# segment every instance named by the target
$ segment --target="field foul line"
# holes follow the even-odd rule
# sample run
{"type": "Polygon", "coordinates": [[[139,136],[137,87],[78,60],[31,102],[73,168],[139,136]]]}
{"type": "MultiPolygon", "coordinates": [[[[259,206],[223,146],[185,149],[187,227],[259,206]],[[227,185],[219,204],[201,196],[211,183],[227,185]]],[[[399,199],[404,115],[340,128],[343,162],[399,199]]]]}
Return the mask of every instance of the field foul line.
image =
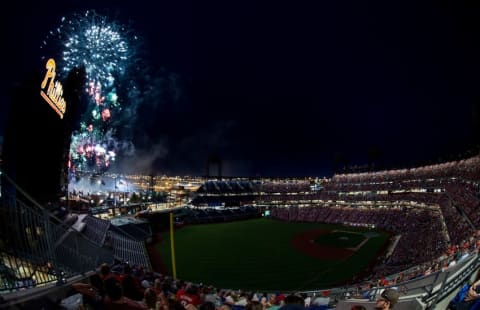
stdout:
{"type": "MultiPolygon", "coordinates": [[[[362,247],[365,243],[369,241],[370,237],[365,237],[365,238],[360,244],[355,247],[346,248],[346,249],[354,251],[356,251],[362,247]]],[[[363,235],[363,233],[359,232],[346,231],[342,230],[332,230],[332,232],[340,232],[352,234],[356,234],[363,235]]]]}
{"type": "Polygon", "coordinates": [[[351,248],[346,248],[350,250],[356,251],[362,247],[365,243],[369,241],[370,238],[369,237],[365,237],[365,238],[357,247],[351,248]]]}

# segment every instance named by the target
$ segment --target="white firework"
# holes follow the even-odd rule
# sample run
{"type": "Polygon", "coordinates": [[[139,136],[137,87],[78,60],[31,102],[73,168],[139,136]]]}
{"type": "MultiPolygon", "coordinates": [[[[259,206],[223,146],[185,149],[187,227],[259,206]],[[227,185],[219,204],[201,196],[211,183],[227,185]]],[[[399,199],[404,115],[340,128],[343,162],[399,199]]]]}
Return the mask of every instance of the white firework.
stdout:
{"type": "Polygon", "coordinates": [[[64,24],[58,29],[64,34],[62,58],[64,62],[63,70],[67,72],[74,67],[84,65],[87,73],[87,80],[90,82],[94,81],[101,84],[104,88],[112,86],[115,80],[115,76],[122,76],[125,72],[127,66],[132,53],[128,39],[128,29],[114,22],[109,21],[106,17],[88,11],[80,18],[64,19],[64,24]]]}

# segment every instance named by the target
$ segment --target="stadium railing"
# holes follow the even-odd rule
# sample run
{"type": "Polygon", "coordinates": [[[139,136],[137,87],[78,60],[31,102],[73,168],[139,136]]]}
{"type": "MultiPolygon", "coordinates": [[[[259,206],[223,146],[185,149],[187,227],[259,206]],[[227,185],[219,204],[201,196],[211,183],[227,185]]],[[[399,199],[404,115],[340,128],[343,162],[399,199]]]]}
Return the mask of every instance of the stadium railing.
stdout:
{"type": "MultiPolygon", "coordinates": [[[[397,309],[436,309],[437,305],[446,299],[462,285],[470,280],[471,277],[479,270],[480,262],[480,256],[475,253],[466,258],[460,262],[444,271],[440,271],[429,275],[400,283],[394,286],[388,286],[371,289],[366,295],[373,296],[380,294],[382,290],[389,287],[393,287],[399,290],[401,294],[399,302],[395,307],[397,309]]],[[[369,309],[376,302],[365,299],[340,299],[336,309],[349,309],[354,305],[362,305],[369,309]]],[[[354,287],[344,289],[344,291],[354,291],[354,287]]]]}
{"type": "Polygon", "coordinates": [[[2,194],[0,208],[0,291],[3,299],[8,298],[8,294],[34,287],[39,287],[50,284],[61,285],[69,278],[78,276],[94,270],[103,262],[113,261],[113,255],[110,250],[100,247],[64,223],[49,210],[34,200],[8,176],[2,172],[1,177],[2,194]]]}

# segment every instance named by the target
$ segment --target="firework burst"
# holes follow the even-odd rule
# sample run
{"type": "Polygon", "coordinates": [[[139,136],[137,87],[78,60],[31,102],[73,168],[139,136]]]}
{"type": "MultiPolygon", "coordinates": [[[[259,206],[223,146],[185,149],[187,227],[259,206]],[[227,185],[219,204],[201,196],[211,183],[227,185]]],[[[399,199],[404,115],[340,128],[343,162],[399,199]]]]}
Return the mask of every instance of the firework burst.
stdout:
{"type": "Polygon", "coordinates": [[[54,49],[61,51],[59,66],[65,75],[75,67],[85,66],[87,81],[85,87],[85,94],[88,98],[88,105],[85,113],[81,118],[79,129],[73,133],[71,141],[69,166],[72,171],[80,170],[98,173],[106,171],[115,159],[123,142],[118,142],[117,130],[122,124],[123,112],[132,108],[126,109],[125,105],[136,105],[135,99],[128,95],[137,87],[133,81],[125,76],[135,76],[133,65],[136,61],[138,41],[138,37],[132,34],[129,28],[96,13],[90,10],[80,15],[76,14],[69,18],[62,18],[60,26],[48,34],[41,47],[46,50],[51,49],[49,45],[54,45],[54,49]],[[118,93],[125,94],[122,98],[118,93]]]}

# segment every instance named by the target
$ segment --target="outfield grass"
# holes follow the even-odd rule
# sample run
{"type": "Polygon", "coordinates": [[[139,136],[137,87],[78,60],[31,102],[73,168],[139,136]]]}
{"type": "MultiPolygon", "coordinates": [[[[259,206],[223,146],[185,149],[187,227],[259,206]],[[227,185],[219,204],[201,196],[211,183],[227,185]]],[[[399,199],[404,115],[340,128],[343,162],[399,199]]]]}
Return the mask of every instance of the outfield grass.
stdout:
{"type": "MultiPolygon", "coordinates": [[[[331,287],[345,281],[365,269],[387,240],[388,236],[380,232],[374,235],[354,254],[344,261],[322,260],[303,254],[292,248],[290,241],[293,235],[310,229],[322,229],[337,230],[367,233],[372,231],[367,229],[332,225],[325,225],[313,223],[289,223],[271,219],[262,218],[253,220],[225,223],[197,225],[184,227],[175,232],[177,277],[185,280],[212,285],[223,288],[271,291],[293,291],[331,287]]],[[[163,236],[164,241],[157,247],[166,266],[171,267],[170,240],[166,232],[163,236]]]]}

